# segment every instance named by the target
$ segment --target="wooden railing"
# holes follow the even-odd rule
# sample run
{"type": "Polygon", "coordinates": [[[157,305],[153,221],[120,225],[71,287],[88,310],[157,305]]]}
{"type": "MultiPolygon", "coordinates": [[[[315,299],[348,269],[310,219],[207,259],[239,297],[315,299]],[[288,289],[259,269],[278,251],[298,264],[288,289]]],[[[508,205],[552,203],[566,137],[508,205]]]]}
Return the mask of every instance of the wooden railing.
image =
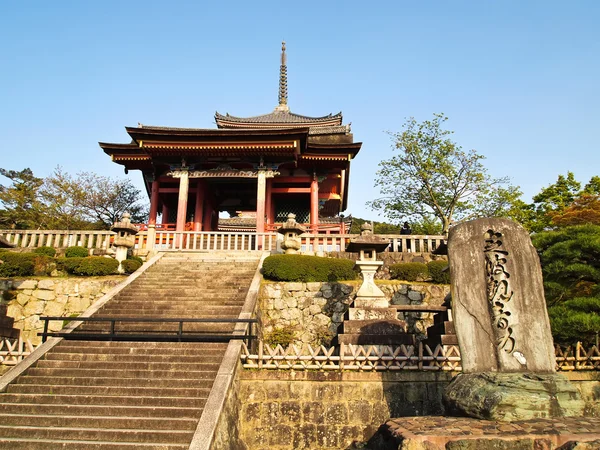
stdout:
{"type": "MultiPolygon", "coordinates": [[[[390,244],[385,252],[432,252],[441,246],[446,241],[446,237],[442,235],[377,235],[378,237],[388,240],[390,244]]],[[[356,234],[311,234],[305,233],[300,236],[302,246],[300,251],[321,251],[325,252],[336,251],[343,251],[351,239],[358,237],[356,234]]]]}
{"type": "MultiPolygon", "coordinates": [[[[376,345],[343,345],[331,347],[305,345],[301,346],[291,345],[285,348],[279,345],[271,346],[260,341],[252,352],[247,346],[243,346],[241,358],[244,367],[250,369],[306,370],[371,371],[398,371],[402,370],[443,371],[462,371],[459,347],[454,345],[439,345],[433,348],[425,344],[392,346],[376,345]]],[[[555,347],[556,357],[556,370],[561,371],[600,371],[600,351],[596,345],[586,349],[579,342],[574,347],[555,347]]]]}
{"type": "MultiPolygon", "coordinates": [[[[194,232],[156,231],[155,235],[153,248],[160,251],[179,250],[226,251],[241,251],[258,250],[271,251],[278,250],[278,233],[209,232],[194,232]]],[[[139,245],[145,248],[152,248],[152,243],[147,242],[147,234],[141,234],[139,245]]]]}
{"type": "MultiPolygon", "coordinates": [[[[170,230],[157,229],[141,231],[136,235],[136,248],[153,248],[159,250],[278,250],[278,243],[282,237],[276,233],[234,232],[200,232],[188,231],[178,232],[170,230]]],[[[58,230],[0,230],[0,235],[15,246],[32,248],[44,246],[63,248],[76,245],[88,248],[109,248],[116,234],[112,231],[58,230]]],[[[377,235],[391,243],[386,252],[432,252],[445,242],[445,236],[439,235],[377,235]]],[[[359,236],[354,234],[314,234],[306,233],[300,236],[302,252],[321,252],[344,251],[350,240],[359,236]]]]}

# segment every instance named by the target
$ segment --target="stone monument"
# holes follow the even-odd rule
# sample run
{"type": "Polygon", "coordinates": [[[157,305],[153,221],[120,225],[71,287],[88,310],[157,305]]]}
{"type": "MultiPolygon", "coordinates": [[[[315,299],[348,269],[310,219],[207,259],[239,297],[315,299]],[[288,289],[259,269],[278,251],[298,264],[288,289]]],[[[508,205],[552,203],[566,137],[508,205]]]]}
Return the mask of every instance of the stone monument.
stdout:
{"type": "Polygon", "coordinates": [[[538,417],[557,417],[583,415],[583,404],[577,391],[564,376],[555,373],[555,354],[544,295],[539,259],[527,232],[519,225],[507,219],[491,218],[470,221],[456,226],[449,231],[448,247],[453,311],[456,332],[460,348],[463,372],[450,383],[444,395],[444,401],[448,412],[484,419],[505,420],[517,420],[538,417]]]}

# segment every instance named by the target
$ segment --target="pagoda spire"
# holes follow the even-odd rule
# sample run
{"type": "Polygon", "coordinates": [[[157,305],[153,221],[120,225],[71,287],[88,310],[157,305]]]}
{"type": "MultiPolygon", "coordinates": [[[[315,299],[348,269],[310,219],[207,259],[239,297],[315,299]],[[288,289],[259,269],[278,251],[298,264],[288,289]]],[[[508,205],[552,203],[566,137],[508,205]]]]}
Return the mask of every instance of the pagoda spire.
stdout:
{"type": "Polygon", "coordinates": [[[274,110],[280,112],[289,112],[288,100],[287,81],[287,67],[286,44],[284,40],[282,43],[281,63],[280,67],[279,88],[279,104],[274,110]]]}

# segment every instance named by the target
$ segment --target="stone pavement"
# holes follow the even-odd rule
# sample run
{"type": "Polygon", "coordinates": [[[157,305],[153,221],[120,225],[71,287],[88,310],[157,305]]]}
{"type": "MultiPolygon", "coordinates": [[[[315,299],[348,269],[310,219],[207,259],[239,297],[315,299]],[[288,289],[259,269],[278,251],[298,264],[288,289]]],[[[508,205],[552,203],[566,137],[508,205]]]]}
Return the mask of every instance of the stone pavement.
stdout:
{"type": "Polygon", "coordinates": [[[515,449],[549,450],[560,449],[575,449],[596,450],[600,449],[600,417],[574,417],[555,419],[536,419],[510,422],[490,421],[468,418],[433,416],[423,417],[404,417],[390,420],[381,428],[380,433],[388,445],[395,443],[396,447],[379,445],[375,448],[386,448],[418,450],[456,449],[467,450],[477,450],[489,448],[510,450],[515,449]],[[574,446],[576,442],[587,443],[574,446]]]}

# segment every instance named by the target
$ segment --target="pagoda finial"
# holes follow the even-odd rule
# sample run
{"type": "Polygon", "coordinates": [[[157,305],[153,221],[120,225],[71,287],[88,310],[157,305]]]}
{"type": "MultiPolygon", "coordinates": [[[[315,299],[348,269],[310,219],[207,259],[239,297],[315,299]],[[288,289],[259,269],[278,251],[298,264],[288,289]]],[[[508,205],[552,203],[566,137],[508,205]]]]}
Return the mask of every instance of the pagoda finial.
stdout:
{"type": "Polygon", "coordinates": [[[286,44],[284,40],[282,44],[281,63],[280,68],[279,91],[279,103],[275,110],[276,111],[285,112],[289,112],[289,108],[287,104],[288,100],[287,83],[287,67],[286,44]]]}

